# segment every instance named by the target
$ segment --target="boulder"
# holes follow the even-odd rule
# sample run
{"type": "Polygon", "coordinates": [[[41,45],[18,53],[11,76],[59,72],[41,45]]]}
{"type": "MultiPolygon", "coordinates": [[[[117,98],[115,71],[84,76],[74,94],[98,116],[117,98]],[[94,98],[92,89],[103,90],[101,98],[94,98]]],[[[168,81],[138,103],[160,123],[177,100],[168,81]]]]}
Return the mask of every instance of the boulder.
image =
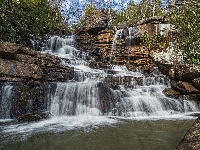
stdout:
{"type": "Polygon", "coordinates": [[[183,66],[183,65],[176,66],[174,69],[175,71],[175,79],[183,80],[188,81],[190,81],[196,78],[200,77],[200,65],[188,64],[186,65],[183,66]]]}
{"type": "Polygon", "coordinates": [[[186,134],[182,140],[178,145],[176,149],[177,150],[199,150],[200,148],[200,117],[198,117],[191,128],[188,130],[186,134]]]}
{"type": "Polygon", "coordinates": [[[178,98],[190,100],[200,101],[200,77],[199,79],[200,73],[200,65],[194,64],[179,65],[165,64],[157,61],[155,62],[161,72],[166,75],[171,79],[171,90],[165,90],[164,93],[168,96],[174,97],[174,98],[178,98]],[[175,94],[175,96],[171,93],[179,93],[178,95],[175,94]]]}
{"type": "Polygon", "coordinates": [[[173,80],[171,82],[172,89],[173,88],[178,91],[185,94],[186,93],[199,93],[199,90],[197,89],[189,83],[187,82],[179,81],[177,82],[173,80]]]}
{"type": "Polygon", "coordinates": [[[163,92],[166,96],[174,98],[179,98],[180,94],[180,93],[171,88],[166,88],[163,92]]]}

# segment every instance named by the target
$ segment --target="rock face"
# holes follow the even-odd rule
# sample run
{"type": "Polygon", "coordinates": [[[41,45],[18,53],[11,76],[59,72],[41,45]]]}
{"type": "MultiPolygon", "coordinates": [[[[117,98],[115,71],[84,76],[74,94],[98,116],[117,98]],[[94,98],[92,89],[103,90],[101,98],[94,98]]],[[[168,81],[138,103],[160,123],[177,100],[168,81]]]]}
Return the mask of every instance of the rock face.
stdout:
{"type": "MultiPolygon", "coordinates": [[[[171,81],[171,91],[174,91],[172,96],[173,96],[176,98],[181,98],[193,100],[200,101],[200,88],[199,83],[200,69],[200,65],[188,65],[190,64],[184,65],[179,65],[175,66],[166,64],[163,64],[159,62],[156,62],[157,65],[160,71],[164,74],[170,77],[171,81]]],[[[168,91],[164,91],[165,95],[169,95],[169,89],[168,91]]]]}
{"type": "Polygon", "coordinates": [[[181,142],[179,144],[176,149],[179,150],[199,150],[200,148],[200,118],[199,116],[197,120],[196,120],[191,128],[191,129],[188,130],[185,136],[181,142]]]}
{"type": "Polygon", "coordinates": [[[99,35],[91,35],[87,33],[86,32],[78,35],[79,36],[79,40],[78,42],[80,47],[86,51],[94,58],[95,58],[95,62],[99,62],[99,66],[106,66],[106,64],[110,64],[111,63],[121,65],[126,65],[128,69],[132,70],[139,66],[142,67],[143,65],[143,69],[149,65],[149,66],[153,66],[152,60],[151,59],[148,54],[149,53],[147,48],[143,46],[137,45],[131,45],[138,41],[136,40],[138,39],[133,39],[131,42],[126,36],[124,32],[124,36],[122,33],[122,37],[124,38],[120,38],[116,40],[114,40],[115,32],[117,31],[113,30],[102,30],[102,31],[97,34],[99,35]]]}
{"type": "Polygon", "coordinates": [[[145,71],[151,72],[155,65],[149,53],[149,49],[141,44],[141,38],[145,35],[151,36],[161,32],[160,23],[164,21],[164,18],[158,16],[149,20],[146,20],[138,23],[137,26],[129,27],[121,22],[117,27],[108,30],[108,23],[106,15],[100,11],[94,11],[94,15],[91,16],[87,22],[86,28],[81,31],[77,32],[78,40],[78,46],[83,49],[90,54],[95,60],[95,62],[92,62],[92,67],[96,67],[98,63],[98,67],[106,67],[109,63],[125,66],[130,70],[135,70],[137,67],[145,71]]]}
{"type": "Polygon", "coordinates": [[[18,119],[19,122],[30,121],[35,121],[49,117],[48,116],[47,108],[51,98],[51,96],[56,88],[56,81],[66,81],[72,79],[74,76],[74,70],[73,68],[61,65],[61,61],[58,57],[43,53],[35,51],[21,45],[0,41],[0,104],[1,108],[0,113],[0,118],[4,118],[18,119]],[[6,112],[8,108],[9,112],[6,112]]]}
{"type": "Polygon", "coordinates": [[[65,81],[68,79],[73,78],[73,68],[61,65],[61,61],[58,57],[38,52],[35,51],[21,45],[0,41],[0,81],[26,81],[30,80],[45,81],[65,81]]]}

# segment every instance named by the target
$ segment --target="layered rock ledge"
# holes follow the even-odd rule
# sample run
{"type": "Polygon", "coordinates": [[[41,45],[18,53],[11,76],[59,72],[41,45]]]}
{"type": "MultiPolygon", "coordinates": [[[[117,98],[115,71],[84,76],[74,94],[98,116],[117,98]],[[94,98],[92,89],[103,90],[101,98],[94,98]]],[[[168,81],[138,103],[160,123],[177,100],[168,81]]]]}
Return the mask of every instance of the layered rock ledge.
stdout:
{"type": "Polygon", "coordinates": [[[55,56],[39,52],[33,50],[18,44],[8,43],[9,42],[0,41],[0,81],[31,81],[29,80],[36,81],[65,81],[73,78],[73,73],[74,69],[73,68],[62,65],[61,66],[61,62],[60,58],[55,56]]]}

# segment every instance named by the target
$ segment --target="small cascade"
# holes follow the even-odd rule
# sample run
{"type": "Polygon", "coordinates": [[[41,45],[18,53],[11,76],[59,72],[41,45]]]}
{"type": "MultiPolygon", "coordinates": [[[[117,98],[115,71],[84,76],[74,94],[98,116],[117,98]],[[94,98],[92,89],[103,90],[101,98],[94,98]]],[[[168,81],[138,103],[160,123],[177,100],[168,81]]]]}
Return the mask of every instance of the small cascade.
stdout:
{"type": "Polygon", "coordinates": [[[12,101],[13,96],[12,92],[13,86],[12,86],[8,84],[4,85],[3,84],[1,91],[0,108],[0,119],[10,119],[11,117],[12,101]]]}
{"type": "Polygon", "coordinates": [[[128,35],[124,37],[126,37],[126,41],[125,41],[127,46],[132,46],[130,45],[136,44],[137,40],[137,38],[141,37],[141,32],[140,34],[139,27],[137,26],[133,27],[129,27],[128,30],[128,35]]]}
{"type": "Polygon", "coordinates": [[[97,86],[97,82],[82,83],[76,82],[78,83],[58,83],[58,85],[54,96],[52,100],[51,101],[50,110],[51,114],[56,115],[54,116],[63,115],[79,115],[84,114],[97,115],[97,116],[101,114],[100,110],[98,108],[100,107],[99,98],[99,91],[97,86]]]}

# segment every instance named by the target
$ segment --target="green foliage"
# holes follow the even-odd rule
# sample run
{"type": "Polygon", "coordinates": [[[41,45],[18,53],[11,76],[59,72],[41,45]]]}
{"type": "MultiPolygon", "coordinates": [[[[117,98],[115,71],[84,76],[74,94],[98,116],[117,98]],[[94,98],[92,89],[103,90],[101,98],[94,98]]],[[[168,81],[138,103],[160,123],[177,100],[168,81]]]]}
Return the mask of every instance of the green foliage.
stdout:
{"type": "Polygon", "coordinates": [[[200,63],[200,2],[198,1],[189,1],[191,2],[186,2],[181,5],[178,7],[176,6],[172,8],[169,15],[170,21],[171,24],[175,25],[175,28],[178,32],[173,36],[177,37],[176,39],[177,45],[177,49],[182,52],[185,58],[185,60],[194,63],[200,63]]]}
{"type": "Polygon", "coordinates": [[[134,4],[136,3],[132,2],[128,5],[127,9],[120,12],[116,13],[114,17],[115,19],[113,21],[113,25],[117,25],[120,22],[125,22],[130,25],[134,25],[140,20],[154,16],[164,15],[163,14],[161,7],[161,3],[160,0],[155,0],[150,3],[146,0],[145,0],[139,4],[134,4]]]}
{"type": "Polygon", "coordinates": [[[159,34],[155,34],[151,36],[149,36],[146,34],[142,37],[141,38],[141,44],[148,47],[151,50],[157,51],[159,52],[165,50],[166,50],[167,46],[168,48],[169,42],[169,38],[166,36],[161,35],[159,34]]]}
{"type": "Polygon", "coordinates": [[[58,8],[50,6],[47,0],[17,0],[13,1],[9,0],[6,0],[0,3],[0,35],[0,39],[11,42],[19,43],[23,43],[30,34],[32,34],[36,36],[40,34],[46,33],[54,29],[55,28],[59,28],[59,26],[62,22],[62,17],[58,11],[58,8]]]}

